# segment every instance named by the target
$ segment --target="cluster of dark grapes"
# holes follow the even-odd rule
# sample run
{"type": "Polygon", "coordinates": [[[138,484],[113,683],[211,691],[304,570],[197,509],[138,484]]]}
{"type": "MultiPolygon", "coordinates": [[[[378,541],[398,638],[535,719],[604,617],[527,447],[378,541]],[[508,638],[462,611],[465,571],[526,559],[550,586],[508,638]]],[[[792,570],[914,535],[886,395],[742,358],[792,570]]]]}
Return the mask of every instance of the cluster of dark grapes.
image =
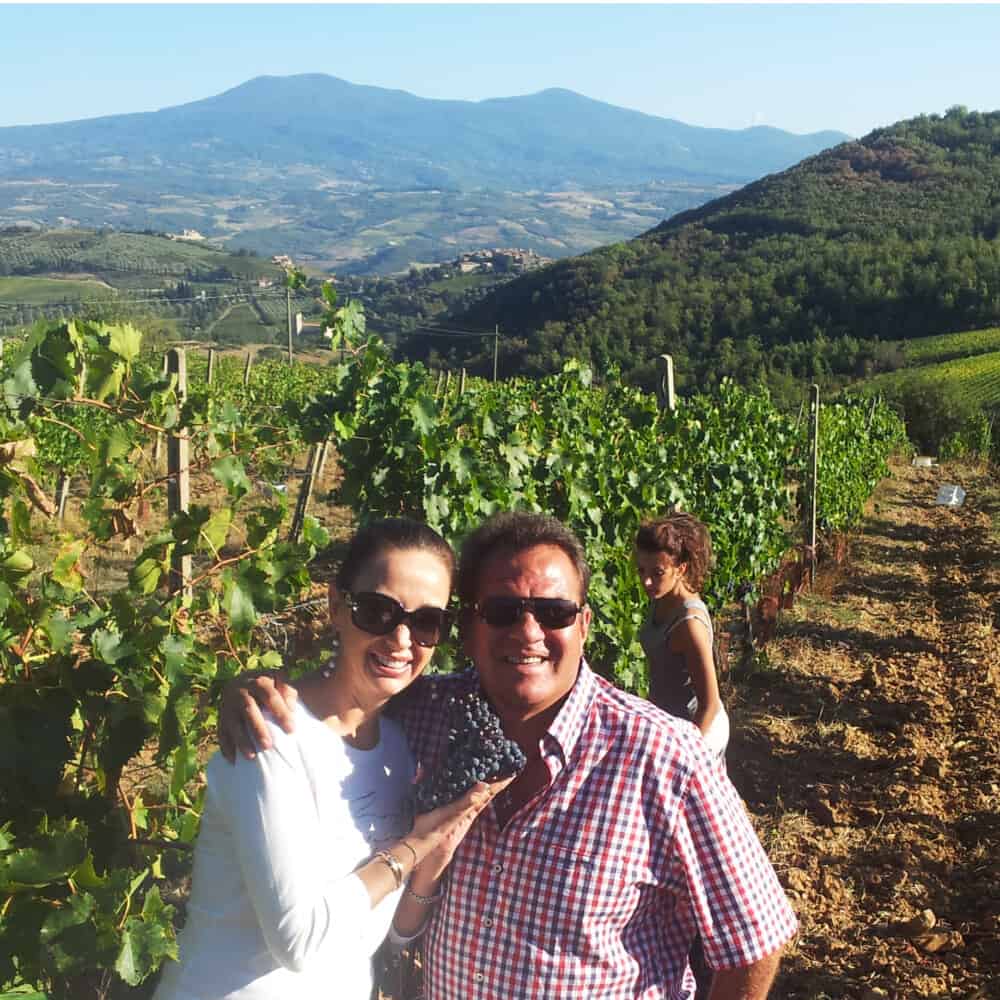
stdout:
{"type": "Polygon", "coordinates": [[[446,704],[449,725],[447,750],[442,768],[432,774],[424,776],[415,788],[415,804],[417,813],[424,813],[452,802],[461,796],[478,781],[490,781],[516,774],[525,766],[526,759],[520,747],[505,736],[500,721],[486,700],[475,691],[461,696],[451,696],[446,704]]]}

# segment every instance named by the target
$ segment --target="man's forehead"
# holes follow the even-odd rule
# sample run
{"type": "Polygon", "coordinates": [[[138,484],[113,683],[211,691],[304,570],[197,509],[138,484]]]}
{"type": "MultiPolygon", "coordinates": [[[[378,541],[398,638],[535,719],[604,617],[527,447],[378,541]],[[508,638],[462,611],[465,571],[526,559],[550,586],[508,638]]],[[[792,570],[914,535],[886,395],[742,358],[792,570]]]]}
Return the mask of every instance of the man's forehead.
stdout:
{"type": "Polygon", "coordinates": [[[577,586],[581,583],[579,573],[568,553],[559,546],[549,543],[542,543],[519,547],[509,546],[492,552],[484,561],[479,578],[479,590],[507,581],[518,579],[528,575],[542,579],[560,579],[577,586]]]}

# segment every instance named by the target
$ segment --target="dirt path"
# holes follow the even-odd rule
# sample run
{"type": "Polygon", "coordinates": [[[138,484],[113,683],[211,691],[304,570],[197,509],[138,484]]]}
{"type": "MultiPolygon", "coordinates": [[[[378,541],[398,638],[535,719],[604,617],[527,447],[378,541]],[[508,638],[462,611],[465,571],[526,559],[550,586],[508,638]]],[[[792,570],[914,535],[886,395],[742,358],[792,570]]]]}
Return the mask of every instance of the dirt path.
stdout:
{"type": "Polygon", "coordinates": [[[733,687],[730,698],[736,730],[729,754],[731,775],[757,818],[759,831],[800,916],[802,932],[788,954],[773,997],[807,1000],[1000,997],[1000,710],[997,703],[1000,663],[1000,485],[984,473],[953,467],[942,470],[899,467],[881,487],[844,567],[820,576],[815,590],[785,612],[765,663],[733,687]],[[934,505],[939,482],[958,482],[969,493],[963,509],[934,505]]]}

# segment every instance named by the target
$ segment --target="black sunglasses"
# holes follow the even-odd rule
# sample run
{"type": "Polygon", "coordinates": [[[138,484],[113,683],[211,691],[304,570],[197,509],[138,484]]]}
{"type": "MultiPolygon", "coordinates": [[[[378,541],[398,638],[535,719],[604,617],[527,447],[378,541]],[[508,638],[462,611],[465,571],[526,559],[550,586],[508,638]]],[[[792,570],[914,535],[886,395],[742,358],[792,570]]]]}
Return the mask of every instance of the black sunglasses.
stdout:
{"type": "Polygon", "coordinates": [[[517,623],[526,611],[530,611],[540,626],[549,629],[560,629],[568,627],[584,608],[568,599],[552,598],[523,598],[511,596],[493,596],[476,603],[473,607],[474,612],[489,625],[495,627],[510,627],[517,623]]]}
{"type": "Polygon", "coordinates": [[[396,599],[377,592],[363,592],[355,594],[344,593],[345,602],[351,610],[351,619],[354,625],[363,631],[375,635],[386,635],[405,622],[408,626],[413,640],[422,647],[433,647],[447,637],[451,626],[452,614],[448,609],[425,605],[408,612],[396,599]]]}

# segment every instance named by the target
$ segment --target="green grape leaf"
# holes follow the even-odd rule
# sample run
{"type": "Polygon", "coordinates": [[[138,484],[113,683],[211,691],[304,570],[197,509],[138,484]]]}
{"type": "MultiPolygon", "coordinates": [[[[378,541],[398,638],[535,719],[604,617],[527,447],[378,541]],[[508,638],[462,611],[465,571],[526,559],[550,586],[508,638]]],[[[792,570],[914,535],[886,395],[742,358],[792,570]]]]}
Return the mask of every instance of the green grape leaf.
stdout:
{"type": "Polygon", "coordinates": [[[63,880],[84,862],[87,854],[86,845],[86,830],[81,826],[73,823],[65,828],[49,831],[42,846],[17,850],[0,859],[0,891],[14,892],[27,887],[39,887],[63,880]]]}
{"type": "Polygon", "coordinates": [[[227,539],[233,516],[233,508],[222,507],[211,516],[201,530],[202,537],[207,541],[214,556],[223,548],[227,539]]]}
{"type": "Polygon", "coordinates": [[[11,576],[22,575],[29,573],[34,569],[34,563],[30,555],[25,550],[17,550],[0,562],[0,570],[4,571],[5,575],[11,576]]]}
{"type": "Polygon", "coordinates": [[[89,396],[102,402],[119,393],[125,373],[125,365],[121,360],[109,355],[92,356],[86,371],[86,391],[89,396]]]}
{"type": "Polygon", "coordinates": [[[130,585],[141,594],[146,595],[153,593],[156,589],[165,570],[165,564],[159,560],[152,558],[143,558],[132,567],[129,575],[130,585]]]}
{"type": "Polygon", "coordinates": [[[226,489],[229,495],[235,500],[242,499],[252,488],[251,482],[245,471],[243,464],[236,456],[228,456],[215,462],[211,467],[213,475],[226,489]]]}
{"type": "Polygon", "coordinates": [[[109,349],[129,363],[133,361],[139,356],[142,337],[142,333],[130,324],[122,324],[109,327],[109,349]]]}
{"type": "Polygon", "coordinates": [[[31,359],[27,358],[16,367],[8,378],[4,380],[3,387],[6,406],[14,412],[25,412],[22,408],[26,406],[39,395],[39,388],[33,379],[31,359]]]}
{"type": "Polygon", "coordinates": [[[92,646],[95,656],[106,664],[113,665],[133,652],[132,647],[116,632],[106,629],[97,629],[92,636],[92,646]]]}
{"type": "Polygon", "coordinates": [[[126,428],[119,424],[107,429],[102,429],[98,444],[98,457],[102,465],[108,465],[115,460],[126,456],[131,449],[132,443],[126,428]]]}
{"type": "Polygon", "coordinates": [[[61,547],[53,562],[51,574],[53,580],[71,592],[77,592],[83,588],[84,579],[79,567],[79,560],[86,546],[86,541],[81,539],[68,543],[61,547]]]}
{"type": "Polygon", "coordinates": [[[438,411],[435,401],[430,396],[422,395],[409,401],[408,412],[419,432],[424,435],[431,435],[436,425],[438,417],[438,411]]]}
{"type": "Polygon", "coordinates": [[[322,525],[315,518],[307,516],[303,522],[302,537],[304,542],[318,550],[326,548],[330,543],[330,535],[322,525]]]}
{"type": "Polygon", "coordinates": [[[197,748],[189,744],[185,735],[181,734],[177,746],[171,755],[173,764],[171,772],[170,789],[171,797],[175,802],[183,791],[185,786],[195,775],[198,769],[197,748]]]}
{"type": "Polygon", "coordinates": [[[473,472],[476,455],[469,447],[452,446],[445,456],[445,461],[454,471],[456,482],[460,484],[466,483],[470,478],[473,472]]]}
{"type": "Polygon", "coordinates": [[[84,892],[67,897],[63,904],[53,910],[43,923],[40,933],[40,938],[42,942],[47,944],[64,932],[66,929],[86,922],[94,912],[95,904],[94,898],[90,893],[84,892]]]}
{"type": "Polygon", "coordinates": [[[65,653],[70,649],[75,629],[72,623],[62,611],[57,611],[44,622],[43,628],[49,639],[50,645],[53,651],[59,653],[65,653]]]}
{"type": "Polygon", "coordinates": [[[173,686],[186,675],[185,667],[189,656],[193,648],[193,639],[186,636],[169,635],[160,643],[160,649],[164,656],[165,666],[165,675],[169,683],[173,686]]]}
{"type": "Polygon", "coordinates": [[[131,986],[137,986],[159,968],[165,958],[178,959],[177,946],[172,924],[173,908],[162,903],[157,886],[153,886],[146,894],[141,917],[130,917],[126,920],[122,934],[122,946],[115,964],[115,969],[124,981],[131,986]]]}
{"type": "Polygon", "coordinates": [[[229,575],[224,579],[223,596],[223,609],[229,617],[232,626],[237,632],[246,633],[252,629],[258,617],[251,590],[245,586],[241,578],[235,575],[229,575]]]}

